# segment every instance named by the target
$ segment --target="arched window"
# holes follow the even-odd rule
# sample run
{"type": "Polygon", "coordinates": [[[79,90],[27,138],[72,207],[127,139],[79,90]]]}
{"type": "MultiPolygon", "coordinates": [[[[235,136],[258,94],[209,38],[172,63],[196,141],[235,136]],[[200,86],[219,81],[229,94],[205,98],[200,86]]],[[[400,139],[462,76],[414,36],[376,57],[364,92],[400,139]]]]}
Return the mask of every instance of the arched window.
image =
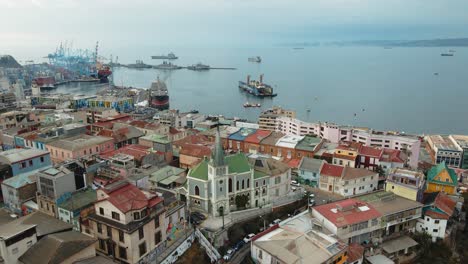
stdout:
{"type": "Polygon", "coordinates": [[[200,195],[200,191],[198,186],[195,186],[195,195],[198,196],[200,195]]]}
{"type": "Polygon", "coordinates": [[[245,184],[243,183],[245,183],[243,179],[242,181],[242,189],[246,188],[245,187],[245,184]]]}
{"type": "Polygon", "coordinates": [[[230,192],[234,191],[232,189],[232,179],[229,179],[228,182],[228,191],[230,192]]]}
{"type": "Polygon", "coordinates": [[[236,190],[238,191],[240,189],[239,186],[239,181],[237,181],[236,184],[236,190]]]}
{"type": "Polygon", "coordinates": [[[250,188],[250,179],[247,179],[247,188],[250,188]]]}

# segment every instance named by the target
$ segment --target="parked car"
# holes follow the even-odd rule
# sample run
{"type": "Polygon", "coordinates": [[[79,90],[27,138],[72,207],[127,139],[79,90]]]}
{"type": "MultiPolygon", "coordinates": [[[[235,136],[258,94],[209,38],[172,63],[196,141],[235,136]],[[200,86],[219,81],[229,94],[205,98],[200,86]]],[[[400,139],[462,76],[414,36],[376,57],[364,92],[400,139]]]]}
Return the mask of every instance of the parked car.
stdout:
{"type": "Polygon", "coordinates": [[[299,187],[300,185],[300,183],[296,182],[298,181],[292,180],[291,183],[292,186],[299,187]]]}
{"type": "Polygon", "coordinates": [[[230,260],[234,253],[234,250],[233,249],[229,249],[225,255],[224,254],[223,259],[227,261],[230,260]]]}
{"type": "Polygon", "coordinates": [[[192,212],[192,215],[196,215],[195,216],[202,220],[206,220],[206,216],[203,214],[199,212],[192,212]]]}
{"type": "Polygon", "coordinates": [[[233,248],[236,252],[237,251],[241,249],[246,243],[242,240],[237,243],[236,244],[233,248]]]}
{"type": "Polygon", "coordinates": [[[255,235],[256,234],[250,233],[252,234],[248,234],[246,237],[245,236],[243,240],[246,244],[250,242],[251,240],[255,235]]]}

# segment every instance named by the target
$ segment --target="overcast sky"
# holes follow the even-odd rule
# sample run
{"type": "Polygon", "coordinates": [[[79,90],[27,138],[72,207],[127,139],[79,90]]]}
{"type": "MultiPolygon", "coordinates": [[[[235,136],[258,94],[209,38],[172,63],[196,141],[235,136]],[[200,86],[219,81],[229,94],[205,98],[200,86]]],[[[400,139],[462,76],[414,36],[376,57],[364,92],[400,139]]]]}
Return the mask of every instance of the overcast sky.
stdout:
{"type": "Polygon", "coordinates": [[[271,44],[298,41],[366,39],[413,39],[447,37],[468,37],[468,0],[462,0],[130,0],[0,0],[0,53],[50,48],[65,40],[73,42],[75,46],[91,46],[98,40],[108,46],[159,45],[227,45],[247,43],[266,43],[271,44]]]}

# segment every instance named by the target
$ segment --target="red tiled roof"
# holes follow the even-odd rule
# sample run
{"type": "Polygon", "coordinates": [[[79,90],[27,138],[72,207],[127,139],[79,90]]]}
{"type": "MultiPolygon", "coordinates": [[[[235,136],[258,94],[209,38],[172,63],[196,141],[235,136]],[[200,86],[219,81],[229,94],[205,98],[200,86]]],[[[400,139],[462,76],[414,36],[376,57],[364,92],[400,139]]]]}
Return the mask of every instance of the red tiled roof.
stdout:
{"type": "Polygon", "coordinates": [[[454,207],[455,209],[456,202],[454,201],[449,197],[445,194],[441,192],[439,192],[434,202],[434,206],[446,213],[448,216],[452,216],[454,212],[454,207]]]}
{"type": "Polygon", "coordinates": [[[342,150],[359,151],[362,146],[362,144],[358,142],[350,142],[344,141],[346,142],[341,142],[339,146],[336,148],[342,150]]]}
{"type": "Polygon", "coordinates": [[[177,134],[181,132],[182,131],[180,131],[173,127],[170,127],[169,132],[171,134],[177,134]]]}
{"type": "Polygon", "coordinates": [[[104,129],[102,130],[97,134],[98,136],[113,137],[113,133],[114,134],[112,130],[104,129]]]}
{"type": "Polygon", "coordinates": [[[349,263],[353,263],[353,262],[362,258],[364,253],[364,247],[357,243],[350,243],[348,249],[348,257],[347,262],[349,263]]]}
{"type": "Polygon", "coordinates": [[[248,136],[244,139],[244,142],[259,144],[263,139],[269,136],[272,132],[273,131],[258,129],[256,132],[248,136]]]}
{"type": "Polygon", "coordinates": [[[100,154],[101,158],[109,158],[120,153],[132,156],[136,159],[134,160],[140,160],[151,152],[149,151],[150,147],[145,146],[136,144],[130,144],[132,145],[127,145],[119,149],[115,150],[108,151],[100,154]]]}
{"type": "Polygon", "coordinates": [[[393,162],[400,163],[404,163],[403,154],[400,150],[397,150],[384,148],[383,151],[380,161],[387,162],[393,162]]]}
{"type": "Polygon", "coordinates": [[[211,149],[208,147],[200,145],[184,144],[182,147],[182,148],[179,153],[182,155],[184,155],[201,158],[205,157],[209,157],[211,154],[211,149]]]}
{"type": "Polygon", "coordinates": [[[321,175],[332,176],[337,177],[341,177],[344,168],[345,167],[336,165],[325,163],[324,163],[320,172],[321,175]]]}
{"type": "Polygon", "coordinates": [[[430,209],[425,212],[425,216],[426,216],[430,217],[434,219],[443,219],[447,220],[451,217],[446,214],[442,213],[441,213],[434,211],[431,209],[430,209]]]}
{"type": "Polygon", "coordinates": [[[287,161],[283,161],[289,166],[287,167],[294,168],[298,168],[301,161],[301,159],[291,159],[287,161]]]}
{"type": "Polygon", "coordinates": [[[322,215],[336,226],[341,227],[348,225],[350,225],[377,218],[382,215],[371,205],[355,199],[347,199],[340,201],[336,202],[313,207],[313,209],[322,215]]]}
{"type": "Polygon", "coordinates": [[[103,189],[109,197],[106,199],[122,212],[126,213],[129,211],[142,209],[146,207],[151,207],[163,201],[162,197],[153,197],[149,198],[139,189],[135,186],[129,183],[127,183],[119,187],[110,191],[103,189]]]}
{"type": "Polygon", "coordinates": [[[101,122],[96,122],[92,124],[92,126],[101,127],[111,129],[113,127],[113,123],[108,121],[99,121],[101,122]]]}
{"type": "Polygon", "coordinates": [[[359,154],[364,156],[375,157],[380,158],[381,157],[383,153],[383,149],[380,149],[368,146],[362,146],[360,149],[359,154]]]}
{"type": "Polygon", "coordinates": [[[197,135],[189,135],[181,139],[174,142],[173,143],[174,146],[182,146],[186,144],[192,144],[208,146],[214,146],[214,142],[210,140],[207,136],[199,134],[197,135]]]}

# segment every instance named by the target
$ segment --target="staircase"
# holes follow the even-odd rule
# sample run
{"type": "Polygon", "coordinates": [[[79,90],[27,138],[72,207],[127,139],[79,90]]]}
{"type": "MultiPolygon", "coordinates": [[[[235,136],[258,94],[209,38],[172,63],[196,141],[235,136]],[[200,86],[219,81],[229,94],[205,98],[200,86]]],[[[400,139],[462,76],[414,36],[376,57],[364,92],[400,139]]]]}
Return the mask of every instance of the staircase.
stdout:
{"type": "Polygon", "coordinates": [[[218,251],[216,250],[206,238],[199,230],[200,229],[196,229],[195,234],[195,235],[199,240],[200,244],[204,247],[207,254],[210,258],[211,262],[214,263],[221,259],[222,258],[218,251]]]}

